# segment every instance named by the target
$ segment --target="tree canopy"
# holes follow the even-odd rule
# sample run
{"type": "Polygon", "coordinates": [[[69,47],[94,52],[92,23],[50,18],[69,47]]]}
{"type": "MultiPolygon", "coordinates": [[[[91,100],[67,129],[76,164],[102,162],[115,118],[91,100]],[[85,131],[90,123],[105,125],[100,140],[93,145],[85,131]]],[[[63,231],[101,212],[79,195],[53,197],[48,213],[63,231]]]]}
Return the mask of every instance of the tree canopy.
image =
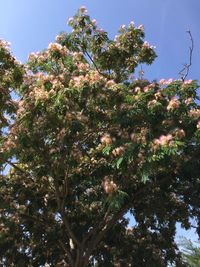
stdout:
{"type": "Polygon", "coordinates": [[[154,49],[144,39],[144,29],[142,25],[136,27],[133,22],[126,26],[121,26],[114,40],[110,39],[107,32],[98,27],[95,20],[91,20],[85,8],[81,7],[76,15],[69,19],[69,24],[73,29],[71,33],[60,33],[54,43],[50,43],[47,49],[30,55],[27,63],[23,65],[16,61],[4,40],[0,42],[0,118],[1,122],[0,149],[1,169],[0,188],[0,263],[4,266],[68,266],[73,267],[104,266],[162,267],[172,263],[176,266],[184,266],[179,250],[174,240],[176,232],[176,223],[180,222],[185,229],[189,229],[191,217],[197,224],[197,232],[200,233],[200,203],[199,199],[200,181],[200,111],[197,81],[182,79],[149,81],[141,77],[135,79],[131,78],[138,65],[152,63],[156,56],[154,49]],[[134,217],[135,225],[131,228],[126,216],[127,212],[134,217]]]}

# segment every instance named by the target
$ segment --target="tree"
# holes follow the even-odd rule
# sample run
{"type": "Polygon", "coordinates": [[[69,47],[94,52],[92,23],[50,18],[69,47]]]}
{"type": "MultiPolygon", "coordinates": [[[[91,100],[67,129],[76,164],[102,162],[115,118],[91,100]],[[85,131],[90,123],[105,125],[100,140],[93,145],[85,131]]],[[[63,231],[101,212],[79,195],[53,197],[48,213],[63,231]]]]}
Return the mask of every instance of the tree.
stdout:
{"type": "Polygon", "coordinates": [[[188,266],[192,267],[196,267],[200,266],[200,250],[199,246],[195,246],[191,241],[184,238],[184,239],[181,240],[180,244],[182,248],[182,255],[184,259],[184,260],[188,265],[188,266]]]}
{"type": "MultiPolygon", "coordinates": [[[[122,26],[115,40],[111,40],[106,32],[97,27],[95,20],[91,20],[83,6],[74,17],[69,19],[69,23],[73,30],[70,34],[62,33],[44,51],[31,54],[26,65],[17,65],[18,72],[23,79],[18,80],[13,75],[13,66],[8,66],[12,79],[12,85],[1,85],[11,100],[10,87],[14,89],[18,99],[8,126],[4,127],[1,136],[1,166],[3,170],[0,182],[1,209],[0,222],[1,227],[0,244],[0,258],[2,266],[69,266],[73,267],[100,266],[142,266],[160,267],[172,262],[177,266],[184,266],[174,238],[176,233],[176,222],[181,222],[184,228],[190,229],[190,218],[196,219],[199,226],[200,152],[200,112],[197,82],[192,80],[164,80],[151,82],[143,78],[134,80],[130,78],[138,65],[142,63],[151,64],[156,56],[154,50],[144,39],[144,26],[135,27],[132,21],[128,27],[122,26]],[[135,227],[129,228],[129,221],[124,217],[129,212],[136,220],[135,227]],[[9,171],[5,166],[10,165],[9,171]]],[[[9,50],[1,44],[1,50],[11,58],[9,50]]],[[[1,117],[8,111],[1,101],[1,117]]],[[[4,58],[0,57],[1,66],[4,70],[4,58]]]]}

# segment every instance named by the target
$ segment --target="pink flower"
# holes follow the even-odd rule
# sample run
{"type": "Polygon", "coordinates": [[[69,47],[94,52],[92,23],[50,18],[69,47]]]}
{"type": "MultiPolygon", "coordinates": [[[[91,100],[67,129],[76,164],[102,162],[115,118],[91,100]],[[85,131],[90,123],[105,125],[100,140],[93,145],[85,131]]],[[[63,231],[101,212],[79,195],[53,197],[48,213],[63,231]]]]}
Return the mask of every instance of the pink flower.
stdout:
{"type": "Polygon", "coordinates": [[[160,85],[168,85],[173,82],[173,79],[171,78],[167,80],[163,79],[162,79],[159,81],[160,85]]]}
{"type": "Polygon", "coordinates": [[[97,22],[94,18],[92,21],[93,25],[96,25],[97,23],[97,22]]]}
{"type": "Polygon", "coordinates": [[[180,103],[175,97],[170,100],[168,105],[167,108],[168,111],[171,110],[177,109],[180,105],[180,103]]]}
{"type": "Polygon", "coordinates": [[[162,79],[158,82],[162,85],[164,85],[166,80],[164,79],[162,79]]]}
{"type": "Polygon", "coordinates": [[[100,140],[102,144],[107,145],[112,144],[112,139],[110,135],[111,134],[103,134],[105,135],[101,136],[100,140]]]}
{"type": "Polygon", "coordinates": [[[107,80],[106,87],[110,88],[116,85],[117,84],[113,81],[115,80],[109,80],[108,82],[107,80]]]}
{"type": "Polygon", "coordinates": [[[193,80],[192,79],[184,81],[184,85],[188,85],[192,84],[193,80]]]}
{"type": "Polygon", "coordinates": [[[136,87],[134,91],[136,93],[140,93],[141,92],[141,88],[140,87],[136,87]]]}
{"type": "Polygon", "coordinates": [[[116,148],[112,151],[112,153],[114,156],[118,156],[122,155],[125,151],[125,147],[124,146],[120,146],[116,148]]]}
{"type": "Polygon", "coordinates": [[[146,41],[143,43],[143,48],[147,48],[146,49],[150,47],[149,43],[146,41]]]}
{"type": "Polygon", "coordinates": [[[189,112],[189,116],[195,119],[199,119],[200,117],[200,109],[191,109],[189,112]]]}
{"type": "Polygon", "coordinates": [[[151,88],[149,86],[145,86],[143,90],[145,91],[143,92],[148,92],[151,88]]]}
{"type": "Polygon", "coordinates": [[[87,13],[87,10],[85,6],[81,6],[79,9],[81,13],[87,13]]]}
{"type": "Polygon", "coordinates": [[[107,176],[103,179],[105,180],[102,182],[103,190],[104,188],[105,193],[110,195],[116,191],[117,189],[117,187],[116,182],[115,184],[112,180],[111,182],[110,180],[107,176]]]}
{"type": "Polygon", "coordinates": [[[156,100],[162,99],[162,95],[160,91],[159,91],[154,94],[156,95],[154,95],[156,100]]]}
{"type": "Polygon", "coordinates": [[[171,145],[173,137],[171,134],[167,134],[169,135],[161,135],[158,139],[154,139],[154,143],[156,147],[158,146],[162,146],[171,145]]]}
{"type": "Polygon", "coordinates": [[[167,80],[167,84],[169,84],[173,82],[173,79],[171,78],[167,80]]]}
{"type": "Polygon", "coordinates": [[[186,105],[188,105],[193,102],[193,98],[189,97],[191,98],[189,98],[184,101],[186,105]]]}
{"type": "Polygon", "coordinates": [[[144,26],[143,25],[139,25],[138,28],[139,30],[144,31],[144,26]]]}
{"type": "Polygon", "coordinates": [[[158,103],[159,102],[155,99],[148,102],[148,108],[151,108],[157,105],[158,103]]]}
{"type": "Polygon", "coordinates": [[[74,21],[73,17],[70,17],[67,22],[67,24],[69,24],[74,21]]]}
{"type": "Polygon", "coordinates": [[[200,129],[200,121],[198,121],[197,125],[197,129],[200,129]]]}
{"type": "Polygon", "coordinates": [[[179,138],[180,139],[184,138],[185,136],[185,131],[182,129],[177,129],[175,132],[175,136],[179,138]]]}

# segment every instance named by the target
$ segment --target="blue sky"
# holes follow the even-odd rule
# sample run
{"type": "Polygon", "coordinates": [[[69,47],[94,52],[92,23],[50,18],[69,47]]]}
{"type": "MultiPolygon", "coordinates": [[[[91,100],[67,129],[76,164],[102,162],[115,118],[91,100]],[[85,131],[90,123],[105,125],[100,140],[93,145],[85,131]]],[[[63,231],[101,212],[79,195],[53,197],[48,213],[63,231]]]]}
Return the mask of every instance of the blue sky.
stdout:
{"type": "Polygon", "coordinates": [[[116,0],[61,0],[57,1],[53,0],[19,0],[15,1],[11,0],[0,0],[0,37],[9,40],[12,44],[12,48],[15,54],[20,60],[25,61],[30,52],[40,50],[47,47],[48,43],[54,40],[56,34],[63,30],[70,30],[66,24],[67,18],[72,16],[81,5],[85,5],[92,17],[96,19],[101,27],[105,29],[109,32],[110,36],[114,36],[117,32],[118,27],[122,24],[126,24],[134,19],[136,25],[143,24],[145,25],[146,38],[151,44],[156,46],[158,57],[153,65],[145,70],[146,77],[151,79],[168,78],[173,77],[178,79],[178,73],[184,63],[188,63],[188,49],[190,44],[189,37],[186,33],[187,30],[191,30],[194,40],[195,45],[193,57],[193,64],[188,78],[191,78],[200,80],[200,69],[198,65],[200,58],[200,36],[199,32],[200,22],[199,16],[200,4],[200,0],[122,0],[124,1],[116,0]]]}
{"type": "MultiPolygon", "coordinates": [[[[153,65],[145,69],[145,77],[151,79],[172,78],[179,78],[178,74],[183,64],[188,62],[190,41],[186,31],[190,30],[194,40],[194,50],[192,64],[188,78],[200,80],[200,70],[199,66],[200,58],[200,19],[199,15],[200,5],[200,0],[96,0],[16,0],[0,0],[0,37],[11,42],[11,47],[16,57],[23,62],[27,59],[29,53],[43,49],[47,47],[49,42],[54,41],[56,35],[61,31],[71,31],[66,23],[68,18],[74,15],[77,9],[82,5],[86,6],[91,17],[95,18],[100,26],[109,32],[111,38],[115,35],[120,25],[127,24],[133,20],[136,25],[143,24],[145,28],[146,35],[146,39],[151,45],[155,45],[158,57],[153,65]]],[[[195,238],[194,232],[185,233],[179,228],[178,234],[183,234],[193,239],[195,238]]]]}

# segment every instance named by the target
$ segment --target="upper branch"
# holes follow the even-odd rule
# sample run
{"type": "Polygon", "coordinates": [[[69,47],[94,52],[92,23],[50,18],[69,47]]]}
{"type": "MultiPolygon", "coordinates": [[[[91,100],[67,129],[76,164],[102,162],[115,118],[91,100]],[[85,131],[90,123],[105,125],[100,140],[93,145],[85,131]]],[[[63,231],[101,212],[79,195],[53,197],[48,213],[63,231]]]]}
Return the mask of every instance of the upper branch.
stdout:
{"type": "Polygon", "coordinates": [[[187,32],[189,35],[191,43],[191,46],[189,48],[189,62],[188,64],[184,64],[184,68],[179,72],[179,74],[181,77],[182,81],[186,81],[185,80],[189,73],[190,69],[190,68],[192,65],[192,59],[194,47],[194,41],[190,30],[187,31],[187,32]]]}

